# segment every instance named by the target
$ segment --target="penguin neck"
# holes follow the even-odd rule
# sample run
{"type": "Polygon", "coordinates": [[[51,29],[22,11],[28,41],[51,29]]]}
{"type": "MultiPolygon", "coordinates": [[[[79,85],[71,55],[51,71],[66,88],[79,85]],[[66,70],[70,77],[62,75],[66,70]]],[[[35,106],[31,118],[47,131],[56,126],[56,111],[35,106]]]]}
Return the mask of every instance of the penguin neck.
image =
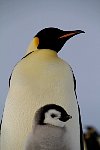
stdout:
{"type": "Polygon", "coordinates": [[[39,54],[44,55],[48,55],[54,57],[52,56],[57,57],[57,52],[53,50],[49,49],[38,49],[36,45],[34,43],[34,38],[29,45],[27,49],[27,51],[25,55],[26,55],[34,51],[35,52],[39,52],[39,54]]]}
{"type": "Polygon", "coordinates": [[[49,56],[53,57],[57,57],[57,52],[53,50],[49,49],[41,49],[39,50],[38,48],[37,53],[38,51],[39,55],[44,56],[48,56],[51,57],[49,56]]]}
{"type": "Polygon", "coordinates": [[[30,43],[28,47],[25,55],[26,55],[32,52],[33,51],[34,51],[38,50],[35,44],[34,43],[34,38],[30,43]]]}

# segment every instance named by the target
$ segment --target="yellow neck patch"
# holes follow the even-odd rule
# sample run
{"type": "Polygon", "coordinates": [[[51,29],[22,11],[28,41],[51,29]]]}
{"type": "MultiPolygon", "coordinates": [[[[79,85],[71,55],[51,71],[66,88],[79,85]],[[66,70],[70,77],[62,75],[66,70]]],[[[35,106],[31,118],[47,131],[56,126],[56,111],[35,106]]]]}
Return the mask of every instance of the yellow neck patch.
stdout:
{"type": "Polygon", "coordinates": [[[33,45],[37,48],[39,44],[39,38],[37,37],[36,36],[33,40],[33,45]]]}
{"type": "Polygon", "coordinates": [[[37,37],[33,38],[33,39],[29,45],[28,50],[27,48],[27,53],[25,54],[27,54],[33,51],[36,51],[39,44],[39,39],[40,38],[37,37]]]}

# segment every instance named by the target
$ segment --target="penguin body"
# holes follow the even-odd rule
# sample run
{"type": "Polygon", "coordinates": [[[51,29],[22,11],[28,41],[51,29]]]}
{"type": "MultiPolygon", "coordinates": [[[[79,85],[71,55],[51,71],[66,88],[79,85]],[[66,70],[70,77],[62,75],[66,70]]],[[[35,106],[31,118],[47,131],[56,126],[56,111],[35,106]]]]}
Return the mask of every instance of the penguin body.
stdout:
{"type": "MultiPolygon", "coordinates": [[[[36,40],[39,38],[35,37],[35,41],[33,43],[33,49],[32,46],[32,42],[28,50],[27,55],[22,59],[18,62],[13,71],[12,74],[10,82],[10,86],[5,106],[3,117],[2,127],[1,140],[1,149],[4,150],[22,150],[24,143],[25,139],[31,128],[31,123],[33,119],[33,115],[35,115],[36,110],[45,105],[50,103],[59,105],[69,112],[69,114],[74,117],[67,124],[67,131],[66,138],[67,140],[67,136],[70,140],[70,146],[71,150],[80,150],[81,145],[80,140],[80,130],[79,115],[76,97],[74,87],[73,74],[69,64],[60,58],[59,58],[57,54],[58,50],[56,51],[49,49],[45,49],[48,48],[48,43],[47,46],[42,49],[41,41],[36,40]],[[40,48],[38,45],[40,41],[40,48]]],[[[79,29],[76,33],[72,32],[75,34],[81,33],[79,29]]],[[[54,42],[53,44],[49,43],[51,44],[53,48],[54,42]]],[[[60,34],[61,39],[62,41],[62,37],[60,34]]]]}
{"type": "Polygon", "coordinates": [[[86,128],[87,130],[85,134],[84,132],[84,137],[87,149],[88,150],[92,150],[90,149],[95,148],[95,150],[100,150],[100,143],[98,139],[100,138],[100,134],[99,133],[95,128],[91,126],[87,126],[86,128]]]}
{"type": "Polygon", "coordinates": [[[57,105],[52,104],[48,104],[39,109],[36,113],[35,119],[34,119],[33,123],[33,127],[31,132],[28,137],[27,141],[25,145],[25,150],[39,150],[43,149],[48,150],[59,150],[63,149],[65,150],[69,149],[70,150],[69,145],[68,147],[69,143],[68,141],[67,146],[66,148],[66,141],[65,137],[66,131],[65,124],[68,120],[72,118],[71,116],[67,114],[65,110],[61,107],[57,105]]]}
{"type": "Polygon", "coordinates": [[[65,130],[63,128],[59,128],[51,126],[47,125],[49,126],[41,126],[43,127],[37,126],[35,133],[34,131],[34,134],[31,134],[30,132],[30,137],[29,135],[25,150],[42,150],[40,149],[49,150],[53,150],[51,149],[58,150],[62,150],[60,149],[66,150],[65,140],[64,138],[65,130]]]}

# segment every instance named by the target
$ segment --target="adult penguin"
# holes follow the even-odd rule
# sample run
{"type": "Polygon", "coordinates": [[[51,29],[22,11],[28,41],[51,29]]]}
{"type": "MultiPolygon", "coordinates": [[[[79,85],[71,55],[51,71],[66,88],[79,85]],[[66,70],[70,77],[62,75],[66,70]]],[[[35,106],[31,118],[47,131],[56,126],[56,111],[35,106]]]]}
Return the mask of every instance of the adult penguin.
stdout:
{"type": "Polygon", "coordinates": [[[82,133],[82,128],[81,124],[79,107],[77,103],[76,96],[76,91],[75,78],[72,70],[68,63],[58,57],[57,53],[59,52],[67,40],[76,35],[85,32],[80,30],[70,31],[65,31],[55,28],[49,27],[51,28],[46,28],[37,33],[30,44],[28,50],[26,54],[17,64],[13,70],[9,82],[10,86],[5,106],[3,117],[2,129],[1,134],[1,150],[23,150],[24,142],[31,128],[33,117],[38,109],[43,106],[50,103],[54,104],[59,105],[65,109],[73,117],[67,124],[66,140],[70,141],[70,150],[83,150],[82,133]]]}

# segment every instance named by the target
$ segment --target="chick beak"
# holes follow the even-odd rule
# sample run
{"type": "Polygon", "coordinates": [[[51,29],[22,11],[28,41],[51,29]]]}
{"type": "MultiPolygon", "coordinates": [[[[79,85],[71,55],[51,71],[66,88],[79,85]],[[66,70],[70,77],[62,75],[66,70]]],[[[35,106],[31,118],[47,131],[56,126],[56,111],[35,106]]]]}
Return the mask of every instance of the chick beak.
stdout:
{"type": "Polygon", "coordinates": [[[67,120],[71,119],[73,117],[69,115],[67,116],[67,120]]]}
{"type": "Polygon", "coordinates": [[[64,31],[64,34],[59,37],[59,39],[66,39],[66,40],[76,35],[82,33],[86,33],[84,31],[80,30],[77,30],[73,31],[64,31]]]}
{"type": "Polygon", "coordinates": [[[71,116],[67,114],[67,115],[62,117],[62,118],[59,119],[64,122],[65,122],[72,118],[72,116],[71,116]]]}

